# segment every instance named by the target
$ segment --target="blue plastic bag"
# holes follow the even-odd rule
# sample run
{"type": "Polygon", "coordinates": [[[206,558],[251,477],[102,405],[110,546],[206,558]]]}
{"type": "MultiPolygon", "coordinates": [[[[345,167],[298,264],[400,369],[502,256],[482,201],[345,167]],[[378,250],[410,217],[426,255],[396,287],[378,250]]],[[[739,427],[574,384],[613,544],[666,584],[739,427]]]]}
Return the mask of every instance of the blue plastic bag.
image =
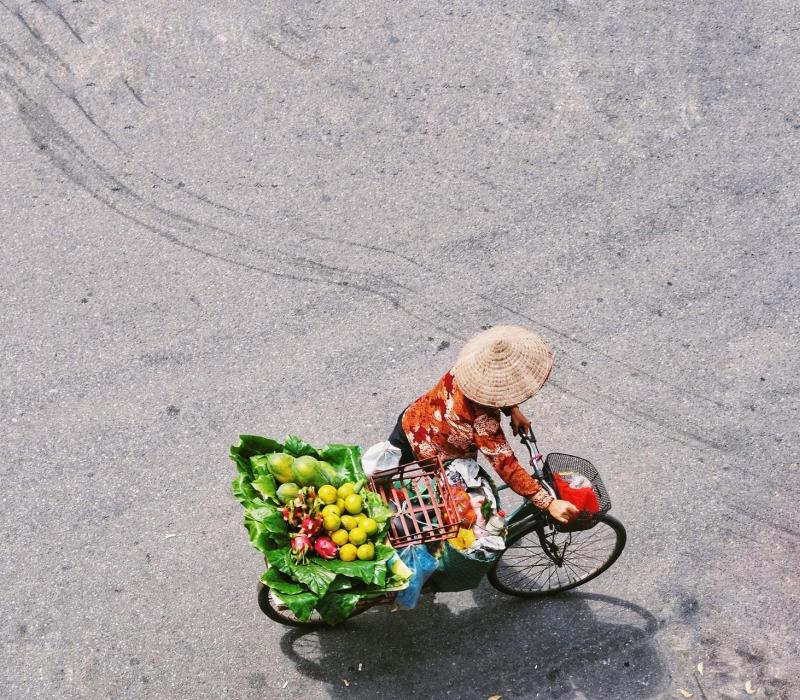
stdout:
{"type": "Polygon", "coordinates": [[[437,560],[429,553],[426,546],[422,544],[408,547],[397,552],[401,559],[413,572],[407,588],[399,591],[395,599],[395,603],[403,608],[410,609],[415,607],[421,594],[421,590],[426,580],[436,571],[438,564],[437,560]]]}

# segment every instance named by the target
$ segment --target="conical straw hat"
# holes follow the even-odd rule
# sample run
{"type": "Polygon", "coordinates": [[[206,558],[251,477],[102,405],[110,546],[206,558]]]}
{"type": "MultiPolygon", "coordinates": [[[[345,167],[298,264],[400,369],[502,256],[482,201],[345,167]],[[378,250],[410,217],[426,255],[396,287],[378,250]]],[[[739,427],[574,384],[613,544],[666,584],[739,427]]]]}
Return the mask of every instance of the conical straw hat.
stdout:
{"type": "Polygon", "coordinates": [[[456,379],[466,397],[481,405],[496,407],[505,407],[522,403],[538,392],[548,378],[553,365],[554,355],[543,339],[531,330],[518,326],[496,326],[477,335],[467,342],[458,356],[454,369],[456,379]]]}

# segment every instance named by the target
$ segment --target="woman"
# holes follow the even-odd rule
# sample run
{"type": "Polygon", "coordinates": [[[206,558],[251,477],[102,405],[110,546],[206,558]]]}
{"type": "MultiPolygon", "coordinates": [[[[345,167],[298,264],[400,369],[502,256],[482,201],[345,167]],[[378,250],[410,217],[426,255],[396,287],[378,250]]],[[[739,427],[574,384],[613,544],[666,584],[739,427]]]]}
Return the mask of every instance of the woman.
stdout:
{"type": "Polygon", "coordinates": [[[401,464],[438,455],[445,460],[477,456],[477,449],[484,454],[500,477],[517,493],[531,500],[540,510],[547,510],[554,519],[566,524],[579,515],[578,509],[570,502],[553,498],[518,462],[501,428],[500,411],[510,417],[514,435],[530,429],[530,423],[518,406],[538,392],[547,380],[553,365],[553,354],[542,338],[528,329],[517,326],[497,326],[477,335],[465,345],[452,369],[445,374],[435,387],[408,406],[400,416],[389,441],[402,451],[401,464]]]}

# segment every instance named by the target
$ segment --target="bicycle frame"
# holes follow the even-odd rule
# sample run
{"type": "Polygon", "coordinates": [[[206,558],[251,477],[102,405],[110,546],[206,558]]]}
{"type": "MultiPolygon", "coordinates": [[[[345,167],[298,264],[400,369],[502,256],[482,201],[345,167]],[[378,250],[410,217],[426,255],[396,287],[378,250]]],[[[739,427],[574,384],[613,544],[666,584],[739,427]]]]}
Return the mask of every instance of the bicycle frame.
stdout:
{"type": "MultiPolygon", "coordinates": [[[[521,504],[507,517],[507,539],[511,540],[525,531],[532,529],[536,530],[542,549],[548,557],[559,567],[563,562],[563,554],[570,542],[565,542],[564,547],[560,548],[546,537],[543,526],[547,523],[548,515],[539,509],[528,499],[521,504]]],[[[557,499],[557,494],[548,479],[551,475],[549,468],[539,450],[534,433],[530,430],[529,435],[523,434],[519,437],[528,450],[530,457],[529,464],[532,469],[532,475],[551,496],[557,499]]],[[[496,488],[500,491],[509,488],[507,484],[502,484],[496,488]]]]}

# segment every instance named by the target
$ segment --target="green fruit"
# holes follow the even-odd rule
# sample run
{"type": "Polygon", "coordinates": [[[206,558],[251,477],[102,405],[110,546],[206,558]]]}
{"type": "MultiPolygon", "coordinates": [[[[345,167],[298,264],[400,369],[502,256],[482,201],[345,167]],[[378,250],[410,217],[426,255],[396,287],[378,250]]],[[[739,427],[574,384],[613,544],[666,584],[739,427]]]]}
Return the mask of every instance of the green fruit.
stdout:
{"type": "Polygon", "coordinates": [[[346,545],[349,541],[349,536],[347,531],[343,529],[340,529],[332,532],[330,536],[333,542],[339,546],[346,545]]]}
{"type": "Polygon", "coordinates": [[[373,519],[368,517],[360,522],[360,526],[370,537],[376,534],[378,530],[378,523],[373,519]]]}
{"type": "Polygon", "coordinates": [[[374,546],[371,542],[367,542],[358,546],[357,551],[357,559],[365,561],[372,561],[375,557],[375,550],[374,546]]]}
{"type": "Polygon", "coordinates": [[[329,484],[325,484],[319,488],[318,495],[320,499],[323,503],[330,504],[335,504],[337,497],[337,492],[335,487],[329,484]]]}
{"type": "Polygon", "coordinates": [[[317,460],[309,455],[305,455],[295,459],[292,466],[292,473],[295,481],[302,486],[308,486],[313,485],[317,475],[317,460]]]}
{"type": "Polygon", "coordinates": [[[356,545],[360,545],[364,544],[367,540],[367,535],[365,531],[360,527],[356,527],[349,531],[349,540],[352,544],[356,545]]]}
{"type": "Polygon", "coordinates": [[[339,499],[345,499],[351,494],[355,493],[355,485],[351,482],[346,482],[339,487],[337,491],[339,499]]]}
{"type": "MultiPolygon", "coordinates": [[[[304,486],[314,486],[320,488],[330,484],[332,467],[331,469],[329,464],[327,470],[324,463],[320,462],[308,454],[295,459],[292,467],[294,480],[298,483],[304,486]]],[[[333,477],[335,480],[335,473],[333,477]]]]}
{"type": "Polygon", "coordinates": [[[348,495],[345,499],[345,507],[347,511],[352,514],[356,514],[361,512],[362,508],[362,499],[360,495],[353,493],[355,494],[348,495]]]}
{"type": "Polygon", "coordinates": [[[341,518],[341,526],[346,530],[351,530],[357,527],[358,523],[356,519],[349,515],[343,515],[341,518]]]}
{"type": "Polygon", "coordinates": [[[339,556],[341,560],[349,562],[355,560],[357,556],[357,549],[355,545],[349,543],[341,546],[339,550],[339,556]]]}
{"type": "Polygon", "coordinates": [[[337,473],[335,469],[331,464],[326,461],[319,461],[318,463],[321,471],[323,472],[326,478],[326,482],[329,484],[334,484],[337,480],[337,473]]]}
{"type": "Polygon", "coordinates": [[[279,500],[285,504],[297,497],[299,490],[299,486],[293,482],[287,482],[279,486],[276,493],[279,500]]]}
{"type": "Polygon", "coordinates": [[[281,484],[294,481],[292,469],[294,460],[291,455],[283,453],[272,453],[267,456],[267,467],[269,471],[275,478],[281,484]]]}
{"type": "Polygon", "coordinates": [[[332,514],[337,516],[341,516],[342,512],[336,505],[331,504],[326,506],[322,509],[322,513],[323,517],[327,516],[332,514]]]}
{"type": "Polygon", "coordinates": [[[324,529],[330,532],[335,531],[339,529],[341,525],[341,520],[339,516],[331,513],[327,515],[323,515],[323,525],[324,529]]]}

